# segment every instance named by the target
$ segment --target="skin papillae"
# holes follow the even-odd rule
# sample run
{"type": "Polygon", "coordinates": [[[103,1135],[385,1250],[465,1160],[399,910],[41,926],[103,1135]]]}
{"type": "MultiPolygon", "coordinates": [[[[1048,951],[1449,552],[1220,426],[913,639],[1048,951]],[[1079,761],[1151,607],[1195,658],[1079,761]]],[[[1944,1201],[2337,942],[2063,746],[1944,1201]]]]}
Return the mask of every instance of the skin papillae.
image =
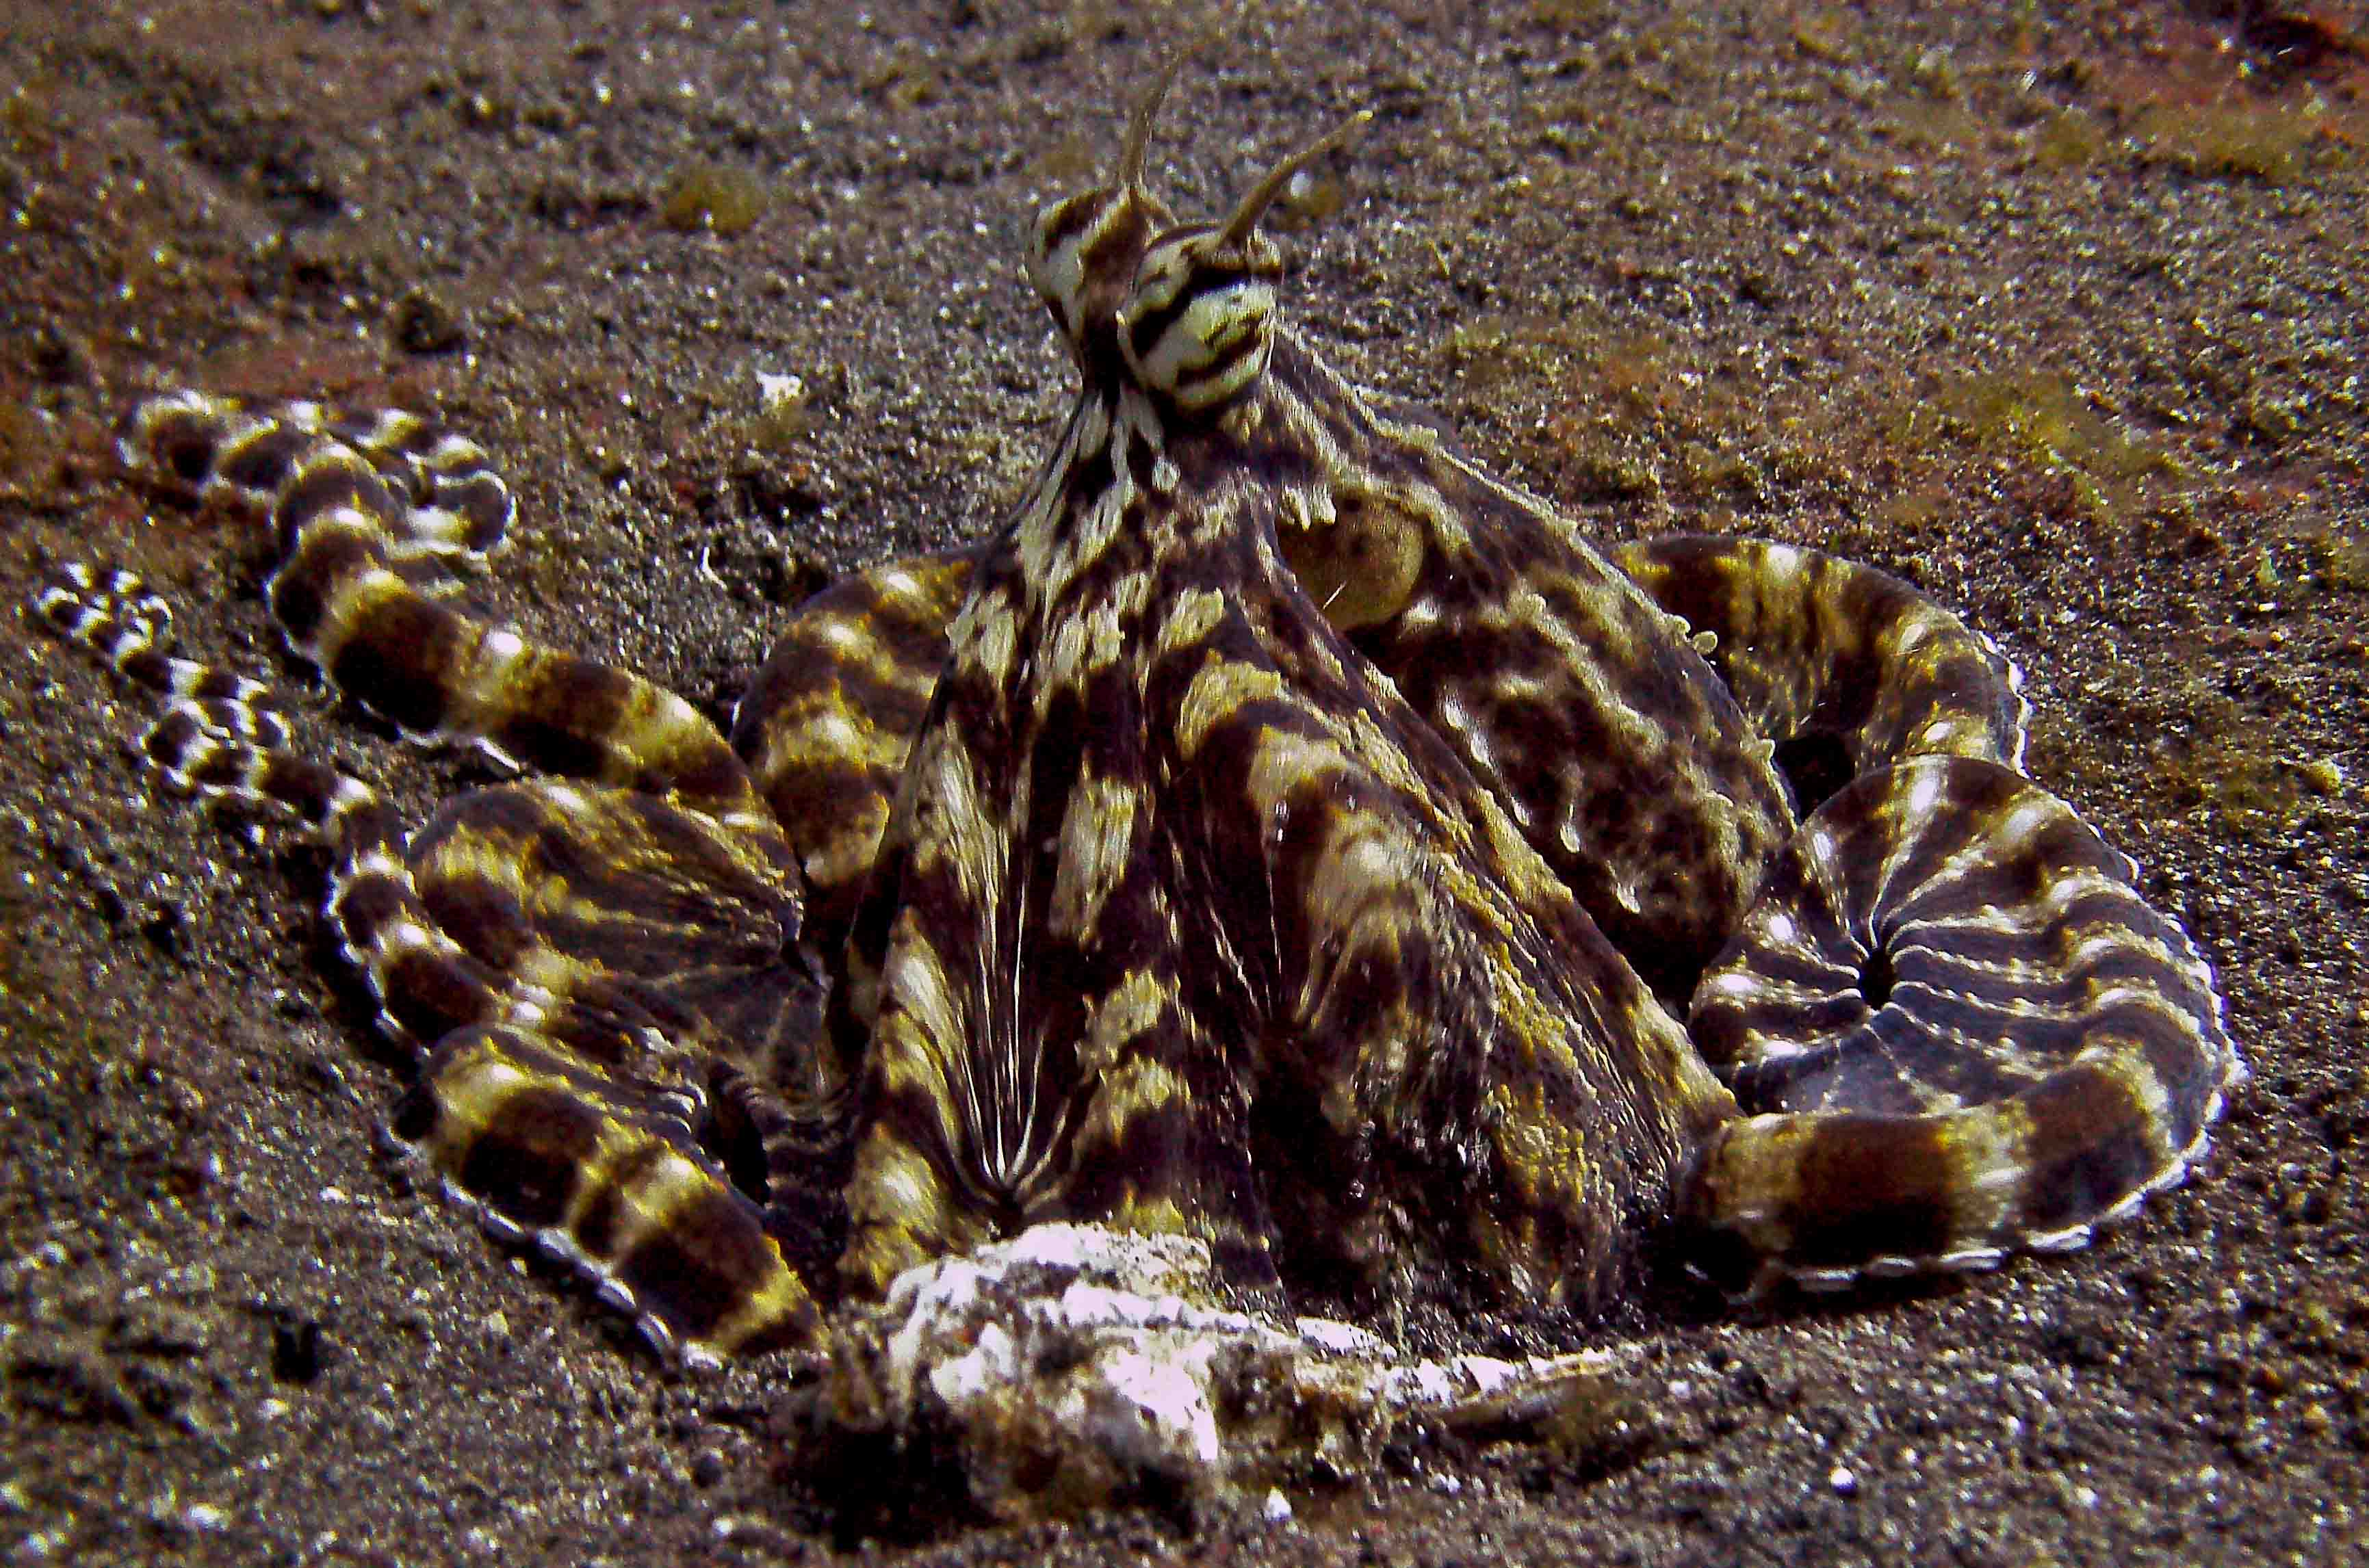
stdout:
{"type": "Polygon", "coordinates": [[[264,690],[165,653],[162,601],[121,574],[67,567],[40,601],[47,621],[173,700],[145,750],[172,786],[294,815],[335,852],[327,914],[415,1072],[393,1125],[497,1232],[572,1258],[662,1347],[696,1357],[827,1339],[830,1300],[879,1296],[902,1269],[1041,1221],[1068,1219],[1196,1236],[1245,1284],[1316,1270],[1384,1288],[1426,1267],[1466,1265],[1518,1298],[1597,1308],[1628,1279],[1644,1237],[1678,1222],[1700,1267],[1733,1288],[1992,1263],[2009,1249],[2070,1247],[2184,1173],[2239,1071],[2207,965],[2135,888],[2135,867],[2020,773],[2022,697],[1996,647],[1902,581],[1803,548],[1682,536],[1602,552],[1551,507],[1483,473],[1425,415],[1345,383],[1279,315],[1280,256],[1256,224],[1285,182],[1352,127],[1284,161],[1219,223],[1180,223],[1142,178],[1156,95],[1135,116],[1114,178],[1039,215],[1028,258],[1081,383],[1059,444],[1007,521],[972,548],[864,571],[798,611],[723,736],[671,692],[454,611],[459,571],[498,547],[512,503],[477,447],[421,420],[170,394],[126,420],[124,458],[155,483],[264,512],[280,538],[269,602],[291,644],[349,694],[417,736],[479,743],[529,775],[458,796],[409,836],[366,785],[296,753],[264,690]],[[1814,754],[1847,783],[1822,802],[1780,760],[1814,754]]]}

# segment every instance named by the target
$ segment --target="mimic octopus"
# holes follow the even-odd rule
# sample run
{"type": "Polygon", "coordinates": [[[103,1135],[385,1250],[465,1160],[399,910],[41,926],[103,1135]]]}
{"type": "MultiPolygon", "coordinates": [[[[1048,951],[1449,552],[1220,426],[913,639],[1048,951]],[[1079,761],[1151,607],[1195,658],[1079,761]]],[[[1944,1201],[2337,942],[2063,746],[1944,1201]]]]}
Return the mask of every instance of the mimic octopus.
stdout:
{"type": "Polygon", "coordinates": [[[1229,1278],[1254,1287],[1318,1276],[1379,1290],[1452,1263],[1525,1299],[1601,1308],[1662,1237],[1730,1289],[1962,1267],[2077,1245],[2185,1173],[2240,1071],[2208,965],[2137,887],[2135,866],[2024,774],[2020,678],[1992,642],[1901,579],[1802,547],[1720,536],[1592,544],[1571,517],[1482,470],[1427,413],[1345,381],[1284,315],[1267,207],[1342,132],[1286,158],[1218,222],[1180,220],[1145,183],[1155,95],[1134,117],[1114,176],[1036,218],[1027,269],[1075,363],[1079,390],[1055,447],[1007,519],[974,545],[862,571],[796,611],[724,734],[671,692],[463,613],[450,589],[502,543],[514,503],[477,445],[425,419],[173,393],[142,403],[121,429],[124,460],[150,484],[267,515],[279,534],[269,606],[293,650],[408,736],[478,745],[521,776],[456,796],[413,832],[369,786],[296,750],[272,691],[166,651],[163,601],[123,573],[62,567],[40,613],[170,700],[144,750],[170,785],[299,818],[333,853],[326,917],[404,1048],[410,1079],[391,1126],[498,1234],[571,1259],[661,1347],[692,1359],[831,1340],[834,1303],[879,1299],[904,1270],[1057,1219],[1198,1239],[1229,1278]]]}

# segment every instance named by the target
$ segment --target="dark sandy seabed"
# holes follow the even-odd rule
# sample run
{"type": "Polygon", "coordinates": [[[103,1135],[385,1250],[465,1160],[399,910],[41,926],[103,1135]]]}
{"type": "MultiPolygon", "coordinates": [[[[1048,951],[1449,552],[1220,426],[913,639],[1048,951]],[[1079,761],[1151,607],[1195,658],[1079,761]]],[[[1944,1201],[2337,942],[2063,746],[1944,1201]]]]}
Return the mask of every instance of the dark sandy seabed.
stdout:
{"type": "MultiPolygon", "coordinates": [[[[190,648],[294,682],[257,598],[269,551],[258,529],[152,503],[110,473],[102,433],[128,400],[171,383],[439,410],[496,452],[521,498],[520,544],[484,598],[522,628],[642,670],[720,713],[799,595],[840,570],[981,530],[1040,459],[1070,386],[1016,259],[1035,204],[1109,166],[1126,105],[1180,42],[1190,51],[1153,156],[1160,187],[1187,211],[1218,207],[1276,155],[1367,104],[1372,128],[1287,215],[1290,309],[1355,377],[1436,406],[1481,454],[1616,538],[1685,525],[1808,541],[1906,574],[1999,638],[2031,677],[2034,771],[2146,864],[2146,886],[2215,957],[2254,1073],[2195,1181],[2087,1253],[1909,1289],[1736,1310],[1672,1288],[1585,1335],[1622,1348],[1634,1441],[1540,1447],[1412,1439],[1376,1477],[1302,1495],[1288,1524],[1138,1513],[867,1544],[784,1456],[784,1362],[677,1378],[581,1293],[494,1249],[372,1144],[395,1078],[315,930],[316,854],[154,799],[120,747],[148,711],[83,657],[22,627],[0,638],[0,1550],[20,1562],[818,1562],[838,1551],[951,1562],[2340,1562],[2369,1553],[2369,1128],[2363,780],[2369,775],[2368,60],[2362,7],[2000,6],[1992,14],[1542,3],[1494,12],[876,4],[872,8],[298,4],[14,5],[0,28],[0,601],[20,601],[46,558],[120,563],[166,588],[190,648]],[[761,410],[759,372],[801,378],[803,408],[761,410]]],[[[314,701],[307,733],[420,813],[477,767],[395,750],[359,715],[314,701]]],[[[1477,1314],[1471,1345],[1528,1348],[1572,1328],[1477,1314]]]]}

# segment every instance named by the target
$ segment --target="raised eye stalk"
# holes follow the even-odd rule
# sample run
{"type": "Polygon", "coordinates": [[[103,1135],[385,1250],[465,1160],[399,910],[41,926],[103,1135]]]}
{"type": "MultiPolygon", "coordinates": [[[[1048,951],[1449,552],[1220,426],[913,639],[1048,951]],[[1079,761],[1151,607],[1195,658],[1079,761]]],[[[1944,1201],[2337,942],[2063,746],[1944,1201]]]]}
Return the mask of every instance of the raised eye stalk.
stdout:
{"type": "Polygon", "coordinates": [[[1219,249],[1236,246],[1247,239],[1266,209],[1279,197],[1292,177],[1303,168],[1344,143],[1373,118],[1373,110],[1362,109],[1322,137],[1281,159],[1242,199],[1214,236],[1213,245],[1219,249]]]}
{"type": "MultiPolygon", "coordinates": [[[[1241,200],[1210,241],[1212,248],[1221,249],[1236,246],[1248,238],[1267,208],[1279,197],[1296,173],[1342,145],[1373,119],[1373,109],[1365,108],[1331,131],[1278,161],[1241,200]]],[[[1182,56],[1170,58],[1130,114],[1113,187],[1123,191],[1141,184],[1151,133],[1160,109],[1180,70],[1182,56]]]]}
{"type": "Polygon", "coordinates": [[[1175,79],[1182,63],[1181,56],[1172,56],[1129,118],[1115,182],[1121,189],[1139,184],[1148,152],[1149,143],[1157,114],[1175,79]]]}

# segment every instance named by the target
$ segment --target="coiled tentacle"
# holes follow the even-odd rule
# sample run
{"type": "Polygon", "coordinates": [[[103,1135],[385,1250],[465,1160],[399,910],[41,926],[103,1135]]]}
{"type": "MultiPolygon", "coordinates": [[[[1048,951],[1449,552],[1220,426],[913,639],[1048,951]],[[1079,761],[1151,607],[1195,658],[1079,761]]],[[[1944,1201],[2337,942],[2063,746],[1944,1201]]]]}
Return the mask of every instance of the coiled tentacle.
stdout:
{"type": "Polygon", "coordinates": [[[1738,937],[1701,982],[1689,1020],[1695,1041],[1754,1115],[1717,1131],[1700,1157],[1688,1214],[1811,1286],[1845,1283],[1853,1272],[1989,1266],[2008,1250],[2066,1251],[2182,1177],[2240,1072],[2209,968],[2180,926],[2150,907],[2134,886],[2136,868],[2051,795],[1996,763],[1923,757],[1864,776],[1814,813],[1786,851],[1738,937]]]}
{"type": "Polygon", "coordinates": [[[2020,773],[2024,706],[2015,669],[1993,645],[1897,578],[1810,551],[1754,541],[1677,537],[1627,547],[1620,564],[1711,646],[1710,658],[1772,744],[1825,737],[1857,776],[1810,812],[1767,876],[1742,928],[1700,979],[1689,1013],[1689,1034],[1748,1115],[1716,1130],[1699,1153],[1682,1199],[1683,1217],[1709,1234],[1701,1265],[1727,1286],[1752,1289],[1782,1276],[1829,1288],[1865,1274],[1991,1266],[2010,1250],[2065,1251],[2182,1177],[2240,1072],[2210,969],[2182,930],[2139,894],[2136,865],[2020,773]]]}

